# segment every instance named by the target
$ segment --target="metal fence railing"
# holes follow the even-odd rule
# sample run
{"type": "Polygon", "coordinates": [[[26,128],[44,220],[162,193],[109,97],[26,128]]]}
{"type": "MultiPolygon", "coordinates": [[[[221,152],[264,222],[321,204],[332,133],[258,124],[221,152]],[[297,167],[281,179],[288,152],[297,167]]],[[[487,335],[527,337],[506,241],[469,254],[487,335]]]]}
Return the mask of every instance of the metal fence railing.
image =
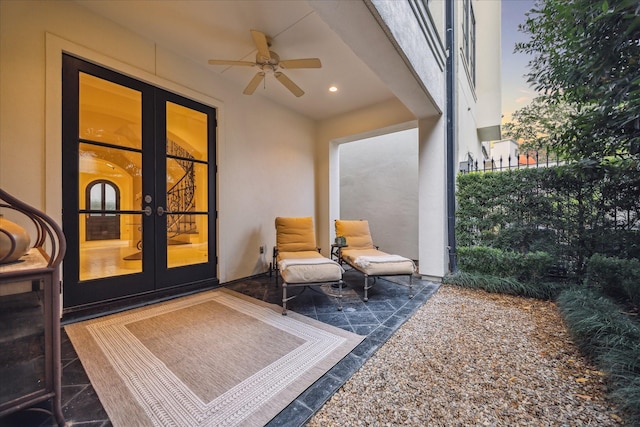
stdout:
{"type": "Polygon", "coordinates": [[[562,165],[566,163],[553,153],[549,153],[544,151],[529,151],[525,153],[513,156],[510,155],[505,159],[502,155],[497,158],[492,157],[483,161],[474,160],[470,160],[460,163],[459,172],[463,173],[476,172],[483,172],[500,171],[512,169],[548,167],[562,165]]]}

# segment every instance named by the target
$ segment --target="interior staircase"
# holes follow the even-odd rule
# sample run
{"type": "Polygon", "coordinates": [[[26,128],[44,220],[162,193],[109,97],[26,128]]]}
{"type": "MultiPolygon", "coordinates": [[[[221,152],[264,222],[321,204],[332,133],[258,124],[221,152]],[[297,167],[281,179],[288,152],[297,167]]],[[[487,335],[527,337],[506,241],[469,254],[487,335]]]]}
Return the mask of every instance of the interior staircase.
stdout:
{"type": "Polygon", "coordinates": [[[167,154],[172,156],[172,161],[176,162],[184,172],[182,176],[167,192],[167,210],[172,213],[167,214],[167,238],[168,244],[189,244],[191,236],[198,233],[195,215],[188,213],[196,210],[195,195],[195,181],[194,156],[180,145],[174,141],[167,139],[167,154]]]}

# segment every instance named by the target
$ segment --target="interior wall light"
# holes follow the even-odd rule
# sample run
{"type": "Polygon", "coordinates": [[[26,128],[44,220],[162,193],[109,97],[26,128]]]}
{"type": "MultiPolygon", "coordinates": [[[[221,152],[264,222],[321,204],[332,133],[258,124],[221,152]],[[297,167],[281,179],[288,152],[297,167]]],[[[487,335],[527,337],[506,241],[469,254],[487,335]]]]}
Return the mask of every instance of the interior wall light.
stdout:
{"type": "Polygon", "coordinates": [[[335,86],[330,86],[329,89],[330,92],[337,92],[338,90],[339,89],[335,86]]]}

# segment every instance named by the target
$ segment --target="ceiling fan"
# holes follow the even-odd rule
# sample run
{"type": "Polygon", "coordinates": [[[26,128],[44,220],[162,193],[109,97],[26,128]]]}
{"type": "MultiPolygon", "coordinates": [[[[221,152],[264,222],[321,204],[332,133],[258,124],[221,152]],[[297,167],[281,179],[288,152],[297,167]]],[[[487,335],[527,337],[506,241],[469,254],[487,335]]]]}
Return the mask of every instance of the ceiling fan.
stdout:
{"type": "Polygon", "coordinates": [[[253,94],[257,87],[263,80],[267,72],[271,72],[279,82],[297,97],[303,96],[304,91],[279,70],[284,69],[321,68],[321,61],[317,58],[312,58],[285,60],[281,60],[277,54],[269,49],[271,45],[271,39],[261,32],[256,30],[250,30],[252,37],[257,48],[258,49],[255,62],[246,61],[226,60],[211,59],[207,62],[212,65],[245,66],[254,66],[260,69],[252,79],[244,90],[242,94],[249,95],[253,94]]]}

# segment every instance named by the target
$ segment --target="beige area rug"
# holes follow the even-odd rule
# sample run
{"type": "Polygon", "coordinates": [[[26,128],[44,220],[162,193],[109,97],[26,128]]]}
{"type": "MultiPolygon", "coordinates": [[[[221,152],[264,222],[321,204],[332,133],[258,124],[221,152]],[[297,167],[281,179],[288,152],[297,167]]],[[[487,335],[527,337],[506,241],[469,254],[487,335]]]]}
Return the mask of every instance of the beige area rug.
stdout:
{"type": "Polygon", "coordinates": [[[66,331],[111,421],[114,426],[262,426],[276,415],[362,341],[363,337],[291,312],[286,316],[281,316],[281,308],[222,288],[146,307],[66,326],[66,331]]]}

